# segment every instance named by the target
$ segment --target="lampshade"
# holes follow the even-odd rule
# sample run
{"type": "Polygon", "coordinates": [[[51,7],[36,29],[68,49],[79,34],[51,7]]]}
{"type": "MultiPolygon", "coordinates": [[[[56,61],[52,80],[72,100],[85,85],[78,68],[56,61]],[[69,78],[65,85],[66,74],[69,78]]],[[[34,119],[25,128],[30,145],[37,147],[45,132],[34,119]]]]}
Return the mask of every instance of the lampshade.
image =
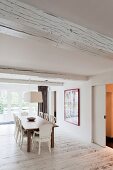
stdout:
{"type": "Polygon", "coordinates": [[[24,93],[24,101],[31,103],[42,103],[43,101],[42,96],[42,92],[38,91],[39,92],[35,91],[32,91],[24,93]]]}

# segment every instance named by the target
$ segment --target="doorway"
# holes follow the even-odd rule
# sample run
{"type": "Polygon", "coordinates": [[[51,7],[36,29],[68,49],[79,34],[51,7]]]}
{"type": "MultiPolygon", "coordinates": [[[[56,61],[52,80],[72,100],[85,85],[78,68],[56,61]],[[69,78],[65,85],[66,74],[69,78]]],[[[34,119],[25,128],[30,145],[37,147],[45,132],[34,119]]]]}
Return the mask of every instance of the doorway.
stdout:
{"type": "Polygon", "coordinates": [[[51,114],[56,118],[57,117],[56,108],[56,91],[51,91],[51,114]]]}
{"type": "Polygon", "coordinates": [[[101,85],[93,86],[92,89],[92,114],[93,112],[92,121],[92,141],[97,144],[104,147],[107,146],[113,148],[113,84],[108,84],[106,85],[101,85]]]}
{"type": "Polygon", "coordinates": [[[106,146],[108,146],[112,148],[113,148],[113,84],[107,84],[106,87],[106,146]]]}

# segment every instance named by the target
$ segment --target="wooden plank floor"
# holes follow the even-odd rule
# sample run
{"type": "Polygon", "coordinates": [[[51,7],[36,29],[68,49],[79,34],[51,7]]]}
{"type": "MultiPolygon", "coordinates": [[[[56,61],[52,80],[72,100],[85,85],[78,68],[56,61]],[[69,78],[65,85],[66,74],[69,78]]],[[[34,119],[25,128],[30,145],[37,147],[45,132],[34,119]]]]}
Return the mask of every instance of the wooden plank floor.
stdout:
{"type": "Polygon", "coordinates": [[[56,148],[52,149],[52,153],[49,153],[46,143],[42,145],[41,154],[42,155],[38,156],[38,148],[34,148],[36,149],[30,153],[26,153],[26,139],[24,142],[22,149],[20,149],[18,145],[17,145],[13,136],[14,126],[15,125],[0,125],[0,170],[103,170],[101,169],[108,170],[113,170],[113,151],[111,148],[105,147],[107,148],[102,148],[94,144],[87,144],[83,143],[71,136],[65,132],[62,132],[60,128],[56,128],[55,133],[55,147],[56,148]]]}

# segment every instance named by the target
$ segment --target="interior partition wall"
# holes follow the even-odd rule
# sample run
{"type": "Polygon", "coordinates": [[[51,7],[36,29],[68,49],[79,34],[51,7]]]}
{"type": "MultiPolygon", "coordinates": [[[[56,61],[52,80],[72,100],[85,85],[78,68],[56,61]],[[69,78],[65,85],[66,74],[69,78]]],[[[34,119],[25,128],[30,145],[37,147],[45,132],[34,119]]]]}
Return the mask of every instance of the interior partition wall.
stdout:
{"type": "Polygon", "coordinates": [[[106,145],[106,121],[105,117],[106,113],[106,90],[105,85],[97,85],[92,87],[92,114],[93,112],[92,117],[92,138],[93,142],[101,146],[105,147],[106,145]]]}

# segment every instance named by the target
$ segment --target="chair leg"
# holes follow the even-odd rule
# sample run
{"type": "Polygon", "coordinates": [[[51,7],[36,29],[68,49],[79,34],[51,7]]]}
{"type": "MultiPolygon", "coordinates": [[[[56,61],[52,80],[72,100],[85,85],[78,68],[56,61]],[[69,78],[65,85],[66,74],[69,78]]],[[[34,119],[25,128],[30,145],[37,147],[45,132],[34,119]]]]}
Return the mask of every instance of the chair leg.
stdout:
{"type": "Polygon", "coordinates": [[[15,125],[14,136],[15,137],[16,137],[16,133],[17,129],[15,125]]]}
{"type": "Polygon", "coordinates": [[[51,142],[49,140],[48,144],[50,154],[51,152],[51,142]]]}
{"type": "Polygon", "coordinates": [[[21,145],[21,132],[19,135],[19,145],[21,145]]]}
{"type": "Polygon", "coordinates": [[[17,128],[16,140],[16,143],[18,141],[19,131],[17,128]]]}
{"type": "Polygon", "coordinates": [[[20,145],[22,149],[23,141],[23,133],[21,136],[21,144],[20,145]]]}
{"type": "Polygon", "coordinates": [[[38,155],[40,155],[41,147],[41,142],[39,142],[39,148],[38,155]]]}

